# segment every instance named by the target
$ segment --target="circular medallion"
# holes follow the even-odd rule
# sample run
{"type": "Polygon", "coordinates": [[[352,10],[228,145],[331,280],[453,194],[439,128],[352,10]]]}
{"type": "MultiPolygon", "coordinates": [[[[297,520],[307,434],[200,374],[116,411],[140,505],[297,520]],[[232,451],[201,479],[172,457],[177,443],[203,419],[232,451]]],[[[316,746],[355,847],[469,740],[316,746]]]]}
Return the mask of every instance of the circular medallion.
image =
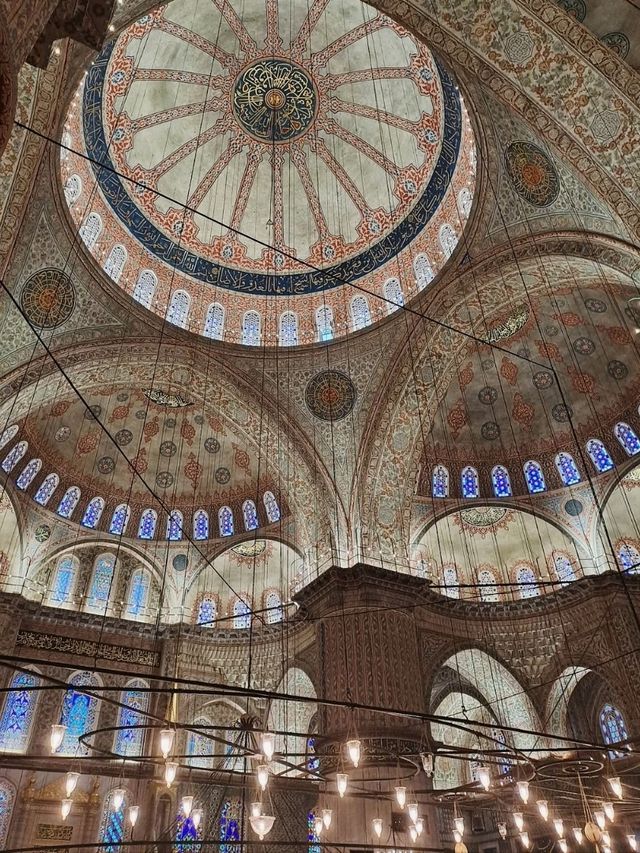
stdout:
{"type": "Polygon", "coordinates": [[[41,543],[47,541],[50,537],[51,533],[51,529],[47,524],[42,524],[37,527],[35,533],[35,537],[37,541],[41,543]]]}
{"type": "Polygon", "coordinates": [[[564,508],[566,513],[571,516],[575,517],[581,514],[583,510],[583,505],[580,501],[575,499],[571,499],[565,503],[564,508]]]}
{"type": "Polygon", "coordinates": [[[176,422],[175,418],[167,418],[164,423],[165,428],[170,429],[174,429],[176,426],[176,422]]]}
{"type": "Polygon", "coordinates": [[[102,410],[100,405],[94,405],[86,409],[84,413],[84,418],[88,420],[96,420],[101,414],[102,410]]]}
{"type": "Polygon", "coordinates": [[[99,459],[97,463],[97,467],[100,473],[105,474],[109,474],[114,470],[115,466],[115,462],[112,457],[104,456],[99,459]]]}
{"type": "Polygon", "coordinates": [[[553,163],[544,151],[531,143],[523,141],[515,141],[508,146],[505,152],[505,161],[508,174],[514,188],[521,197],[534,206],[539,207],[545,207],[551,205],[557,198],[560,188],[560,183],[558,174],[553,163]]]}
{"type": "Polygon", "coordinates": [[[118,393],[116,398],[118,402],[124,402],[128,400],[129,396],[128,392],[122,392],[118,393]]]}
{"type": "Polygon", "coordinates": [[[563,403],[559,403],[554,405],[552,409],[552,416],[555,421],[560,423],[564,423],[568,422],[573,413],[571,407],[567,406],[563,403]]]}
{"type": "Polygon", "coordinates": [[[127,429],[120,429],[115,435],[115,440],[117,445],[122,447],[128,445],[132,441],[133,435],[131,431],[127,429]]]}
{"type": "Polygon", "coordinates": [[[252,137],[263,142],[289,142],[307,131],[313,122],[317,109],[317,95],[311,78],[303,68],[287,60],[279,58],[258,59],[242,71],[232,89],[232,105],[234,114],[241,127],[252,137]]]}
{"type": "Polygon", "coordinates": [[[161,488],[165,489],[173,485],[174,481],[174,476],[169,472],[159,472],[156,476],[156,484],[161,488]]]}
{"type": "Polygon", "coordinates": [[[67,440],[70,434],[70,428],[66,426],[62,426],[56,431],[55,436],[55,441],[62,442],[67,440]]]}
{"type": "Polygon", "coordinates": [[[554,380],[552,374],[546,371],[537,371],[533,377],[533,385],[539,390],[545,390],[553,386],[554,380]]]}
{"type": "Polygon", "coordinates": [[[490,527],[502,520],[505,516],[508,510],[498,507],[488,507],[479,509],[465,509],[461,510],[461,517],[464,523],[471,526],[482,528],[490,527]]]}
{"type": "Polygon", "coordinates": [[[188,558],[186,554],[181,553],[176,555],[173,559],[172,563],[175,570],[181,572],[187,568],[188,564],[188,558]]]}
{"type": "Polygon", "coordinates": [[[505,52],[510,61],[516,64],[524,64],[532,58],[535,48],[535,43],[531,37],[527,32],[516,32],[507,37],[505,41],[505,52]]]}
{"type": "Polygon", "coordinates": [[[314,416],[325,421],[337,421],[347,416],[352,410],[355,403],[356,393],[355,388],[351,380],[347,375],[335,370],[327,370],[318,374],[309,381],[305,394],[306,405],[314,416]]]}
{"type": "Polygon", "coordinates": [[[573,15],[580,22],[584,21],[586,14],[586,6],[584,0],[557,0],[559,6],[561,6],[569,14],[573,15]]]}
{"type": "Polygon", "coordinates": [[[206,451],[213,454],[219,452],[220,448],[220,444],[218,440],[214,437],[208,437],[205,441],[204,446],[206,451]]]}
{"type": "Polygon", "coordinates": [[[624,59],[628,55],[630,48],[630,40],[623,32],[612,32],[601,37],[601,41],[614,52],[624,59]]]}
{"type": "Polygon", "coordinates": [[[259,540],[254,542],[247,542],[241,543],[231,549],[232,551],[242,557],[254,557],[264,552],[266,548],[266,542],[263,540],[259,540]]]}
{"type": "Polygon", "coordinates": [[[224,467],[218,467],[215,472],[215,478],[216,482],[223,485],[229,482],[231,475],[229,469],[224,467]]]}
{"type": "Polygon", "coordinates": [[[23,288],[21,296],[21,307],[30,323],[42,329],[50,329],[58,327],[69,318],[73,310],[75,302],[75,293],[71,281],[67,275],[61,271],[54,269],[45,269],[39,271],[29,278],[23,288]]]}
{"type": "Polygon", "coordinates": [[[595,298],[588,298],[583,301],[587,310],[593,313],[605,313],[607,310],[607,304],[602,300],[595,298]]]}
{"type": "Polygon", "coordinates": [[[205,423],[205,419],[203,415],[198,414],[194,416],[194,422],[199,425],[203,425],[205,423]]]}
{"type": "Polygon", "coordinates": [[[490,386],[484,386],[478,393],[478,398],[481,403],[485,405],[491,405],[496,402],[498,397],[498,393],[496,389],[490,386]]]}
{"type": "Polygon", "coordinates": [[[549,337],[555,337],[559,332],[559,328],[555,325],[546,325],[543,330],[545,335],[549,337]]]}
{"type": "Polygon", "coordinates": [[[147,414],[146,410],[142,409],[135,411],[135,415],[136,419],[140,420],[144,420],[145,419],[147,414]]]}
{"type": "Polygon", "coordinates": [[[177,451],[177,447],[175,443],[171,441],[163,441],[160,446],[160,455],[167,457],[172,457],[177,451]]]}
{"type": "Polygon", "coordinates": [[[608,363],[607,370],[611,377],[617,380],[621,380],[627,377],[628,373],[628,367],[622,362],[617,360],[613,360],[608,363]]]}
{"type": "Polygon", "coordinates": [[[493,422],[487,422],[482,425],[481,429],[481,433],[482,437],[486,440],[493,440],[497,439],[500,435],[500,428],[497,423],[493,422]]]}
{"type": "Polygon", "coordinates": [[[581,336],[574,341],[572,345],[575,352],[579,355],[591,355],[595,350],[595,343],[587,337],[581,336]]]}

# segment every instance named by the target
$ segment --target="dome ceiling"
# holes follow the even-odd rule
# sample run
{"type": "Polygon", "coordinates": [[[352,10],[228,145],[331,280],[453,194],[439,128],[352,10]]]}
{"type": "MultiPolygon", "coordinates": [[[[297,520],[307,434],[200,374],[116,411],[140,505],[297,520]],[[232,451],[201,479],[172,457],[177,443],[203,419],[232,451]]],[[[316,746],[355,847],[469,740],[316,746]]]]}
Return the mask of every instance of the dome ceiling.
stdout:
{"type": "Polygon", "coordinates": [[[113,276],[131,294],[142,269],[150,268],[159,281],[151,306],[164,317],[175,289],[185,288],[191,301],[186,327],[203,333],[207,306],[217,300],[227,311],[224,339],[241,341],[241,315],[254,304],[263,317],[265,342],[277,340],[268,318],[289,309],[300,313],[299,343],[318,340],[314,312],[328,301],[333,311],[333,337],[350,329],[346,306],[358,291],[348,286],[351,281],[378,297],[370,300],[371,322],[388,313],[383,287],[388,278],[399,277],[404,301],[418,290],[413,260],[424,254],[432,271],[420,281],[421,287],[448,260],[468,216],[474,187],[475,149],[468,118],[455,84],[426,48],[384,16],[356,1],[318,0],[309,10],[258,1],[203,4],[177,0],[141,18],[104,49],[81,86],[82,109],[71,108],[66,130],[74,144],[108,169],[90,166],[76,155],[63,156],[62,171],[67,188],[74,175],[73,192],[65,192],[79,228],[92,210],[100,216],[104,227],[90,248],[102,266],[116,243],[126,248],[126,265],[113,276]],[[276,304],[272,312],[265,309],[264,297],[276,304]]]}

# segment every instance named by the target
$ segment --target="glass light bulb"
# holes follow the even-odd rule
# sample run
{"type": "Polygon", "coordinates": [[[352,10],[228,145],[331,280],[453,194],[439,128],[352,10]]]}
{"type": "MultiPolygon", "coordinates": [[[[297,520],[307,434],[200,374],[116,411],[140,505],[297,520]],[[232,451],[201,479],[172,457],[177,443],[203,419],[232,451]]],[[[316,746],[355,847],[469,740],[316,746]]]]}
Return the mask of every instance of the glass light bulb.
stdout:
{"type": "Polygon", "coordinates": [[[572,831],[576,840],[578,844],[582,844],[583,839],[583,835],[582,830],[580,827],[573,827],[572,831]]]}
{"type": "Polygon", "coordinates": [[[502,839],[505,839],[507,836],[507,827],[506,823],[503,822],[499,822],[497,826],[499,834],[502,839]]]}
{"type": "Polygon", "coordinates": [[[490,772],[488,767],[483,766],[478,769],[478,779],[483,788],[487,791],[489,790],[491,782],[490,772]]]}
{"type": "Polygon", "coordinates": [[[398,804],[401,809],[404,809],[406,802],[406,787],[402,786],[396,786],[395,791],[396,799],[398,804]]]}
{"type": "Polygon", "coordinates": [[[638,847],[636,838],[635,834],[629,834],[626,836],[627,840],[630,847],[633,851],[637,851],[638,847]]]}
{"type": "Polygon", "coordinates": [[[418,805],[415,801],[407,805],[407,809],[410,819],[414,824],[417,819],[418,815],[418,805]]]}
{"type": "Polygon", "coordinates": [[[358,768],[361,756],[361,742],[357,739],[348,740],[346,745],[350,760],[355,768],[358,768]]]}
{"type": "Polygon", "coordinates": [[[600,810],[596,810],[593,814],[597,824],[600,829],[602,830],[605,828],[606,822],[604,811],[600,810]]]}
{"type": "Polygon", "coordinates": [[[134,805],[129,807],[128,812],[128,819],[132,827],[135,827],[139,816],[139,805],[134,805]]]}
{"type": "Polygon", "coordinates": [[[322,819],[326,830],[330,828],[332,820],[332,810],[327,808],[322,810],[322,819]]]}
{"type": "Polygon", "coordinates": [[[415,842],[417,839],[417,833],[416,829],[414,825],[413,825],[411,826],[410,827],[410,835],[412,842],[416,843],[415,842]]]}
{"type": "Polygon", "coordinates": [[[61,724],[53,724],[51,728],[50,740],[51,752],[54,753],[59,749],[63,741],[66,730],[66,726],[61,724]]]}
{"type": "Polygon", "coordinates": [[[529,797],[529,783],[526,781],[519,781],[517,784],[518,789],[518,793],[523,803],[528,803],[529,797]]]}
{"type": "Polygon", "coordinates": [[[553,820],[555,830],[559,838],[562,838],[564,834],[563,820],[561,818],[557,818],[553,820]]]}
{"type": "Polygon", "coordinates": [[[257,776],[258,782],[262,790],[266,790],[269,778],[269,768],[267,764],[262,764],[257,767],[257,776]]]}
{"type": "Polygon", "coordinates": [[[275,751],[275,733],[267,731],[261,734],[261,747],[262,753],[267,761],[271,761],[275,751]]]}
{"type": "Polygon", "coordinates": [[[603,845],[602,848],[602,853],[611,853],[611,847],[607,845],[603,845]]]}
{"type": "Polygon", "coordinates": [[[568,846],[567,841],[563,838],[559,838],[558,843],[559,847],[562,853],[568,853],[568,846]]]}
{"type": "Polygon", "coordinates": [[[191,814],[193,806],[193,796],[189,795],[182,798],[182,808],[185,818],[189,818],[191,814]]]}
{"type": "Polygon", "coordinates": [[[456,830],[455,829],[453,833],[455,843],[458,844],[462,843],[463,838],[462,834],[456,830]]]}
{"type": "Polygon", "coordinates": [[[66,775],[65,789],[66,797],[70,798],[74,791],[75,791],[80,774],[79,773],[70,771],[66,775]]]}
{"type": "Polygon", "coordinates": [[[529,836],[527,832],[522,832],[520,835],[520,840],[524,847],[528,849],[530,845],[530,843],[529,836]]]}
{"type": "Polygon", "coordinates": [[[160,748],[163,757],[166,761],[173,746],[175,735],[175,731],[172,729],[163,729],[160,733],[160,748]]]}
{"type": "Polygon", "coordinates": [[[271,830],[275,821],[275,816],[271,816],[262,814],[257,816],[250,816],[249,820],[254,831],[258,836],[260,840],[263,840],[264,838],[271,830]]]}
{"type": "Polygon", "coordinates": [[[419,837],[423,832],[424,828],[424,820],[422,817],[418,817],[415,823],[416,830],[419,837]]]}
{"type": "Polygon", "coordinates": [[[383,830],[383,823],[382,819],[378,817],[372,820],[372,827],[375,834],[380,838],[383,830]]]}
{"type": "Polygon", "coordinates": [[[324,824],[321,817],[316,817],[314,820],[314,828],[316,836],[320,836],[324,828],[324,824]]]}
{"type": "Polygon", "coordinates": [[[455,817],[454,820],[454,828],[462,835],[464,832],[464,817],[455,817]]]}
{"type": "Polygon", "coordinates": [[[348,782],[348,778],[347,774],[341,773],[336,774],[336,779],[337,789],[340,797],[344,797],[347,789],[348,782]]]}
{"type": "Polygon", "coordinates": [[[602,840],[604,845],[608,847],[612,846],[611,845],[611,842],[610,835],[608,831],[604,831],[602,834],[602,840]]]}
{"type": "Polygon", "coordinates": [[[250,806],[250,815],[256,817],[262,814],[262,804],[259,802],[253,802],[250,806]]]}
{"type": "Polygon", "coordinates": [[[113,810],[117,812],[121,808],[124,801],[125,795],[125,790],[121,788],[113,790],[111,802],[113,810]]]}
{"type": "Polygon", "coordinates": [[[603,802],[602,806],[606,817],[609,821],[613,822],[615,818],[615,811],[614,806],[612,802],[606,801],[608,802],[603,802]]]}
{"type": "Polygon", "coordinates": [[[524,827],[524,822],[523,813],[519,812],[514,812],[513,815],[514,822],[519,832],[522,832],[524,827]]]}
{"type": "Polygon", "coordinates": [[[201,808],[197,808],[192,811],[191,817],[194,828],[198,829],[201,823],[203,815],[203,811],[201,808]]]}
{"type": "Polygon", "coordinates": [[[610,787],[615,796],[622,800],[623,794],[622,785],[619,777],[609,777],[607,780],[610,787]]]}
{"type": "Polygon", "coordinates": [[[549,815],[548,804],[546,800],[538,800],[536,804],[539,812],[543,820],[548,820],[549,815]]]}
{"type": "Polygon", "coordinates": [[[64,798],[61,803],[61,816],[63,821],[65,821],[69,814],[71,810],[72,802],[72,798],[64,798]]]}
{"type": "Polygon", "coordinates": [[[165,769],[164,776],[167,787],[170,787],[175,780],[177,772],[178,766],[177,762],[167,761],[165,764],[165,769]]]}

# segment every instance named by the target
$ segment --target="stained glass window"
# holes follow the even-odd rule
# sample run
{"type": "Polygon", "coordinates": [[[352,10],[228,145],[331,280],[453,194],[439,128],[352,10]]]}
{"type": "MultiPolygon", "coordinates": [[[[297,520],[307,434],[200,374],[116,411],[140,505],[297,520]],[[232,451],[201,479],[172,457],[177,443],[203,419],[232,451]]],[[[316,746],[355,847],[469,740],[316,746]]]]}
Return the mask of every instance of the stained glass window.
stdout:
{"type": "Polygon", "coordinates": [[[452,598],[459,598],[460,592],[458,583],[457,568],[453,565],[443,567],[444,594],[452,598]]]}
{"type": "Polygon", "coordinates": [[[539,590],[534,570],[528,566],[520,566],[516,572],[516,580],[518,584],[521,598],[525,599],[531,597],[535,597],[539,595],[539,590]]]}
{"type": "Polygon", "coordinates": [[[15,799],[15,787],[6,779],[0,779],[0,849],[4,849],[7,843],[9,831],[15,799]]]}
{"type": "Polygon", "coordinates": [[[404,298],[400,282],[397,277],[392,277],[385,282],[383,290],[385,299],[387,300],[387,309],[389,313],[391,313],[404,305],[404,298]]]}
{"type": "Polygon", "coordinates": [[[27,751],[38,695],[37,691],[30,689],[40,685],[40,679],[33,673],[17,672],[13,675],[9,688],[10,692],[6,693],[2,714],[0,718],[0,750],[7,752],[22,753],[27,751]]]}
{"type": "Polygon", "coordinates": [[[573,457],[569,454],[564,452],[559,452],[555,458],[555,463],[563,484],[567,486],[579,483],[581,479],[579,472],[573,457]]]}
{"type": "Polygon", "coordinates": [[[79,741],[79,737],[95,728],[98,708],[98,699],[90,696],[75,688],[100,686],[98,677],[87,671],[82,671],[73,675],[69,682],[69,686],[64,695],[60,723],[66,726],[64,737],[57,754],[69,756],[88,754],[88,747],[82,745],[79,741]]]}
{"type": "Polygon", "coordinates": [[[450,224],[446,223],[441,226],[439,233],[439,242],[444,255],[448,259],[453,253],[457,244],[457,239],[454,228],[450,224]]]}
{"type": "Polygon", "coordinates": [[[465,187],[463,187],[458,194],[458,205],[459,213],[462,218],[468,218],[472,205],[472,195],[469,189],[465,187]]]}
{"type": "Polygon", "coordinates": [[[70,556],[64,556],[58,562],[52,584],[50,596],[52,603],[56,604],[61,603],[67,603],[70,601],[74,591],[78,563],[75,558],[70,556]]]}
{"type": "Polygon", "coordinates": [[[121,504],[116,507],[112,516],[109,528],[109,532],[114,535],[124,535],[130,516],[130,509],[128,505],[124,504],[121,504]]]}
{"type": "Polygon", "coordinates": [[[534,494],[546,491],[546,485],[544,475],[541,467],[538,462],[532,460],[528,460],[523,467],[526,483],[530,494],[534,494]]]}
{"type": "Polygon", "coordinates": [[[251,346],[259,346],[261,342],[261,328],[260,315],[255,311],[249,311],[244,314],[242,328],[242,343],[251,346]]]}
{"type": "Polygon", "coordinates": [[[88,604],[93,607],[104,605],[109,599],[111,588],[115,564],[115,557],[110,554],[104,554],[97,557],[94,566],[93,574],[88,599],[88,604]]]}
{"type": "Polygon", "coordinates": [[[267,594],[265,602],[266,614],[266,622],[270,624],[280,623],[283,619],[282,599],[277,591],[272,591],[267,594]]]}
{"type": "Polygon", "coordinates": [[[225,314],[223,306],[218,303],[213,303],[208,306],[204,327],[204,336],[212,339],[219,340],[223,340],[225,314]]]}
{"type": "Polygon", "coordinates": [[[268,520],[271,524],[279,521],[281,516],[280,509],[274,494],[270,491],[266,491],[263,497],[263,501],[268,520]]]}
{"type": "Polygon", "coordinates": [[[616,437],[629,456],[633,455],[640,452],[640,440],[634,430],[627,424],[623,422],[615,424],[614,432],[616,437]]]}
{"type": "Polygon", "coordinates": [[[298,320],[297,315],[293,312],[289,311],[284,313],[280,316],[279,325],[279,344],[282,346],[293,346],[298,344],[298,320]]]}
{"type": "Polygon", "coordinates": [[[219,530],[220,536],[229,536],[234,534],[234,523],[232,510],[228,506],[224,506],[219,509],[218,516],[219,530]]]}
{"type": "Polygon", "coordinates": [[[322,849],[320,845],[320,838],[316,832],[315,827],[316,814],[312,811],[309,810],[307,820],[308,835],[307,835],[309,844],[308,849],[308,853],[321,853],[322,849]]]}
{"type": "Polygon", "coordinates": [[[227,799],[222,804],[219,821],[219,839],[221,843],[219,847],[220,853],[239,853],[241,846],[228,842],[239,842],[241,839],[241,807],[239,799],[227,799]]]}
{"type": "Polygon", "coordinates": [[[414,259],[413,264],[416,283],[418,290],[424,289],[434,278],[434,272],[430,263],[426,255],[422,254],[418,254],[414,259]]]}
{"type": "Polygon", "coordinates": [[[143,539],[151,539],[154,537],[157,523],[157,514],[154,509],[148,508],[143,511],[141,515],[138,530],[138,538],[143,539]]]}
{"type": "MultiPolygon", "coordinates": [[[[213,769],[214,742],[202,732],[197,732],[189,731],[187,739],[187,764],[192,767],[203,769],[213,769]]],[[[194,720],[194,727],[198,727],[211,726],[211,721],[204,717],[194,720]]]]}
{"type": "Polygon", "coordinates": [[[619,544],[617,548],[617,554],[618,560],[622,568],[632,574],[640,573],[640,551],[632,543],[627,541],[619,544]]]}
{"type": "Polygon", "coordinates": [[[432,477],[432,496],[438,498],[447,498],[449,495],[449,473],[446,467],[442,465],[438,465],[434,467],[432,477]]]}
{"type": "Polygon", "coordinates": [[[148,573],[143,568],[138,568],[132,574],[130,582],[126,608],[126,614],[136,617],[142,615],[147,607],[149,595],[150,581],[148,573]]]}
{"type": "Polygon", "coordinates": [[[120,707],[117,724],[120,730],[115,733],[114,751],[120,756],[134,757],[142,754],[144,735],[144,728],[134,728],[145,724],[144,712],[148,709],[148,700],[149,694],[139,688],[149,688],[148,683],[140,678],[126,684],[126,690],[121,693],[120,701],[125,707],[120,707]]]}
{"type": "Polygon", "coordinates": [[[171,323],[182,328],[187,328],[188,317],[190,308],[190,296],[185,290],[176,290],[172,295],[170,304],[167,313],[167,320],[171,323]]]}
{"type": "Polygon", "coordinates": [[[333,323],[333,309],[329,306],[320,306],[315,313],[318,341],[327,341],[332,340],[334,336],[333,323]]]}
{"type": "Polygon", "coordinates": [[[152,270],[146,269],[142,269],[139,274],[133,292],[133,298],[147,309],[151,308],[157,285],[157,276],[152,270]]]}
{"type": "Polygon", "coordinates": [[[195,540],[205,540],[209,538],[209,517],[207,512],[203,509],[195,510],[193,517],[193,536],[195,540]]]}
{"type": "Polygon", "coordinates": [[[251,622],[251,613],[249,605],[245,600],[240,598],[235,601],[233,609],[233,616],[234,614],[233,625],[234,629],[249,629],[251,622]]]}
{"type": "Polygon", "coordinates": [[[18,433],[19,429],[18,425],[14,424],[4,430],[0,436],[0,450],[11,441],[18,433]]]}
{"type": "Polygon", "coordinates": [[[106,797],[101,821],[99,835],[99,841],[106,846],[100,849],[106,853],[120,853],[121,849],[121,843],[125,837],[125,819],[126,797],[119,809],[115,810],[113,806],[113,791],[106,797]]]}
{"type": "MultiPolygon", "coordinates": [[[[608,745],[615,744],[625,741],[629,738],[628,730],[622,713],[612,703],[606,703],[600,711],[599,719],[601,732],[603,737],[604,743],[608,745]]],[[[610,758],[616,758],[621,757],[623,753],[612,749],[609,753],[610,758]]]]}
{"type": "Polygon", "coordinates": [[[569,556],[563,552],[553,552],[553,562],[557,577],[561,584],[565,585],[577,579],[576,576],[573,564],[569,556]]]}
{"type": "Polygon", "coordinates": [[[499,756],[498,763],[498,770],[501,775],[507,775],[511,773],[512,769],[512,763],[508,753],[508,747],[505,732],[499,728],[491,728],[491,736],[494,741],[493,748],[494,748],[506,754],[499,756]]]}
{"type": "Polygon", "coordinates": [[[320,760],[316,753],[316,739],[314,736],[310,736],[307,740],[307,769],[312,772],[318,772],[320,765],[320,760]]]}
{"type": "Polygon", "coordinates": [[[468,498],[475,498],[479,497],[479,480],[477,470],[471,466],[466,466],[461,473],[461,485],[463,497],[468,498]]]}
{"type": "Polygon", "coordinates": [[[196,620],[197,624],[204,625],[208,627],[212,627],[216,619],[217,613],[217,607],[215,598],[210,595],[203,596],[198,605],[196,620]]]}
{"type": "Polygon", "coordinates": [[[30,461],[23,469],[16,482],[16,485],[23,490],[29,487],[35,477],[42,467],[42,459],[36,458],[30,461]]]}
{"type": "Polygon", "coordinates": [[[81,522],[83,526],[92,529],[94,529],[98,523],[104,510],[105,502],[102,497],[93,497],[86,508],[81,522]]]}
{"type": "Polygon", "coordinates": [[[122,274],[127,258],[127,252],[124,246],[117,244],[111,250],[104,264],[103,268],[113,281],[118,282],[122,274]]]}
{"type": "Polygon", "coordinates": [[[586,445],[586,449],[597,471],[602,473],[611,470],[614,466],[612,458],[602,442],[597,439],[590,439],[586,445]]]}
{"type": "Polygon", "coordinates": [[[501,465],[497,465],[492,469],[491,476],[494,493],[495,497],[508,497],[512,496],[512,490],[509,475],[507,469],[501,465]]]}
{"type": "Polygon", "coordinates": [[[44,506],[47,504],[59,484],[59,476],[55,473],[51,473],[45,478],[35,494],[35,501],[44,506]]]}
{"type": "Polygon", "coordinates": [[[176,830],[175,843],[173,846],[174,853],[188,853],[188,851],[196,851],[200,849],[199,847],[194,847],[191,842],[201,839],[200,827],[196,828],[191,816],[185,817],[181,810],[176,817],[176,830]]]}
{"type": "Polygon", "coordinates": [[[259,525],[255,503],[251,500],[245,500],[242,505],[244,525],[246,531],[251,531],[257,529],[259,525]]]}
{"type": "Polygon", "coordinates": [[[78,487],[73,486],[67,489],[58,506],[57,512],[61,517],[69,519],[73,513],[80,499],[81,493],[78,487]]]}
{"type": "Polygon", "coordinates": [[[181,541],[183,534],[183,514],[178,510],[172,510],[169,515],[167,521],[166,537],[170,541],[181,541]]]}
{"type": "Polygon", "coordinates": [[[78,175],[74,174],[69,176],[65,183],[64,190],[65,199],[69,205],[75,203],[81,194],[82,186],[81,178],[78,175]]]}
{"type": "Polygon", "coordinates": [[[478,572],[478,582],[480,586],[480,596],[482,601],[487,602],[494,602],[499,600],[498,586],[497,588],[495,577],[489,569],[483,569],[478,572]]]}
{"type": "Polygon", "coordinates": [[[79,230],[79,235],[86,247],[90,249],[94,247],[99,237],[102,230],[102,221],[99,215],[92,211],[86,218],[79,230]]]}
{"type": "Polygon", "coordinates": [[[371,324],[371,316],[368,302],[365,296],[359,295],[352,299],[351,304],[352,327],[355,332],[371,324]]]}
{"type": "Polygon", "coordinates": [[[9,473],[23,457],[27,450],[29,444],[25,441],[20,441],[15,445],[2,462],[2,468],[5,472],[9,473]]]}

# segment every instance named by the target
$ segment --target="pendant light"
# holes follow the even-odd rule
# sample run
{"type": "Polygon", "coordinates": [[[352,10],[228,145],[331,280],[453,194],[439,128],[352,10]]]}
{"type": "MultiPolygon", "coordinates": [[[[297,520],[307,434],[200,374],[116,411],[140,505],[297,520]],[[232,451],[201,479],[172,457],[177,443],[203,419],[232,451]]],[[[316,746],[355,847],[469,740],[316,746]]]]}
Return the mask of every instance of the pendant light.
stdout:
{"type": "Polygon", "coordinates": [[[61,803],[61,816],[63,821],[65,821],[69,814],[71,810],[72,802],[72,798],[64,798],[61,803]]]}
{"type": "Polygon", "coordinates": [[[185,818],[189,818],[191,814],[193,806],[193,796],[187,795],[182,798],[182,810],[185,818]]]}
{"type": "Polygon", "coordinates": [[[609,801],[602,802],[602,807],[606,817],[610,822],[613,822],[615,818],[615,811],[613,803],[609,801]]]}
{"type": "Polygon", "coordinates": [[[350,739],[346,744],[348,754],[351,761],[354,767],[358,768],[361,756],[361,744],[360,740],[356,739],[350,739]]]}
{"type": "Polygon", "coordinates": [[[568,845],[566,839],[562,838],[558,839],[558,844],[561,851],[561,853],[568,853],[568,845]]]}
{"type": "Polygon", "coordinates": [[[522,832],[524,827],[524,820],[522,812],[514,812],[513,815],[514,822],[519,832],[522,832]]]}
{"type": "Polygon", "coordinates": [[[562,838],[564,834],[564,830],[563,821],[560,817],[553,820],[555,830],[559,838],[562,838]]]}
{"type": "Polygon", "coordinates": [[[573,827],[572,831],[575,839],[576,840],[578,844],[582,844],[583,839],[583,835],[582,831],[580,827],[573,827]]]}
{"type": "Polygon", "coordinates": [[[250,815],[256,817],[262,814],[262,806],[261,802],[253,802],[250,806],[250,815]]]}
{"type": "Polygon", "coordinates": [[[51,753],[55,753],[60,747],[63,741],[67,726],[60,724],[53,724],[51,727],[50,741],[51,753]]]}
{"type": "Polygon", "coordinates": [[[622,785],[619,777],[608,777],[607,781],[611,789],[615,796],[619,799],[623,799],[623,794],[622,785]]]}
{"type": "Polygon", "coordinates": [[[324,828],[324,824],[321,816],[316,816],[314,819],[314,829],[316,836],[320,836],[324,828]]]}
{"type": "Polygon", "coordinates": [[[66,775],[65,788],[66,797],[70,798],[75,790],[79,779],[80,774],[76,772],[69,771],[66,775]]]}
{"type": "Polygon", "coordinates": [[[503,840],[506,839],[507,835],[507,826],[505,822],[499,822],[497,825],[499,835],[503,840]]]}
{"type": "Polygon", "coordinates": [[[374,832],[379,839],[382,835],[383,827],[383,820],[378,817],[372,820],[372,827],[374,832]]]}
{"type": "Polygon", "coordinates": [[[528,849],[530,845],[530,841],[529,836],[527,832],[523,832],[520,834],[520,838],[522,845],[526,848],[524,849],[528,849]]]}
{"type": "Polygon", "coordinates": [[[611,845],[611,840],[610,835],[608,831],[604,831],[602,834],[602,841],[605,846],[610,847],[611,845]]]}
{"type": "Polygon", "coordinates": [[[348,775],[344,773],[336,773],[336,782],[338,793],[341,798],[345,795],[347,789],[348,781],[348,775]]]}
{"type": "Polygon", "coordinates": [[[418,836],[422,835],[424,828],[424,820],[422,817],[418,817],[415,823],[415,825],[418,836]]]}
{"type": "Polygon", "coordinates": [[[635,834],[629,834],[626,836],[629,846],[634,853],[638,850],[637,840],[635,834]]]}
{"type": "Polygon", "coordinates": [[[394,790],[395,790],[396,801],[401,809],[404,809],[406,802],[406,787],[402,786],[396,786],[394,790]]]}
{"type": "Polygon", "coordinates": [[[538,800],[536,803],[539,813],[543,820],[547,821],[549,816],[548,802],[545,800],[538,800]]]}
{"type": "Polygon", "coordinates": [[[418,802],[412,802],[407,805],[407,809],[409,817],[414,825],[418,817],[418,802]]]}
{"type": "Polygon", "coordinates": [[[528,803],[529,797],[529,783],[526,781],[520,781],[517,783],[518,793],[523,803],[528,803]]]}
{"type": "Polygon", "coordinates": [[[171,752],[173,746],[175,735],[175,729],[163,729],[160,733],[160,747],[163,758],[166,760],[171,752]]]}
{"type": "Polygon", "coordinates": [[[414,825],[411,825],[409,830],[411,839],[413,843],[415,843],[417,839],[417,831],[414,825]]]}
{"type": "Polygon", "coordinates": [[[128,819],[132,827],[135,827],[139,816],[139,805],[134,805],[130,806],[127,813],[128,819]]]}
{"type": "Polygon", "coordinates": [[[593,813],[596,823],[600,830],[604,830],[606,823],[606,819],[605,814],[603,810],[597,810],[593,813]]]}
{"type": "Polygon", "coordinates": [[[170,787],[175,780],[177,774],[178,764],[172,761],[167,761],[165,764],[164,776],[167,787],[170,787]]]}
{"type": "Polygon", "coordinates": [[[458,831],[462,836],[464,833],[464,817],[459,816],[454,818],[454,829],[458,831]]]}
{"type": "Polygon", "coordinates": [[[119,811],[123,804],[126,792],[123,788],[118,788],[113,791],[111,800],[111,804],[114,811],[117,812],[119,811]]]}
{"type": "Polygon", "coordinates": [[[261,734],[260,740],[261,746],[261,751],[268,763],[272,760],[275,750],[275,733],[268,731],[266,731],[261,734]]]}
{"type": "Polygon", "coordinates": [[[458,844],[462,843],[463,839],[463,837],[461,833],[456,830],[454,830],[453,834],[455,843],[458,844]]]}
{"type": "Polygon", "coordinates": [[[203,815],[203,811],[201,808],[197,808],[192,811],[191,817],[193,825],[197,831],[201,823],[203,815]]]}
{"type": "Polygon", "coordinates": [[[322,811],[322,818],[325,829],[327,830],[330,828],[332,820],[332,810],[328,808],[324,808],[322,811]]]}
{"type": "Polygon", "coordinates": [[[489,790],[491,782],[490,769],[486,766],[481,766],[478,770],[478,780],[486,792],[489,790]]]}
{"type": "Polygon", "coordinates": [[[258,783],[263,791],[266,790],[269,779],[269,769],[268,765],[264,764],[260,764],[257,768],[257,777],[258,783]]]}
{"type": "Polygon", "coordinates": [[[249,819],[253,830],[258,836],[260,840],[264,840],[264,838],[271,830],[275,821],[275,816],[271,816],[262,814],[257,816],[250,816],[249,819]]]}

